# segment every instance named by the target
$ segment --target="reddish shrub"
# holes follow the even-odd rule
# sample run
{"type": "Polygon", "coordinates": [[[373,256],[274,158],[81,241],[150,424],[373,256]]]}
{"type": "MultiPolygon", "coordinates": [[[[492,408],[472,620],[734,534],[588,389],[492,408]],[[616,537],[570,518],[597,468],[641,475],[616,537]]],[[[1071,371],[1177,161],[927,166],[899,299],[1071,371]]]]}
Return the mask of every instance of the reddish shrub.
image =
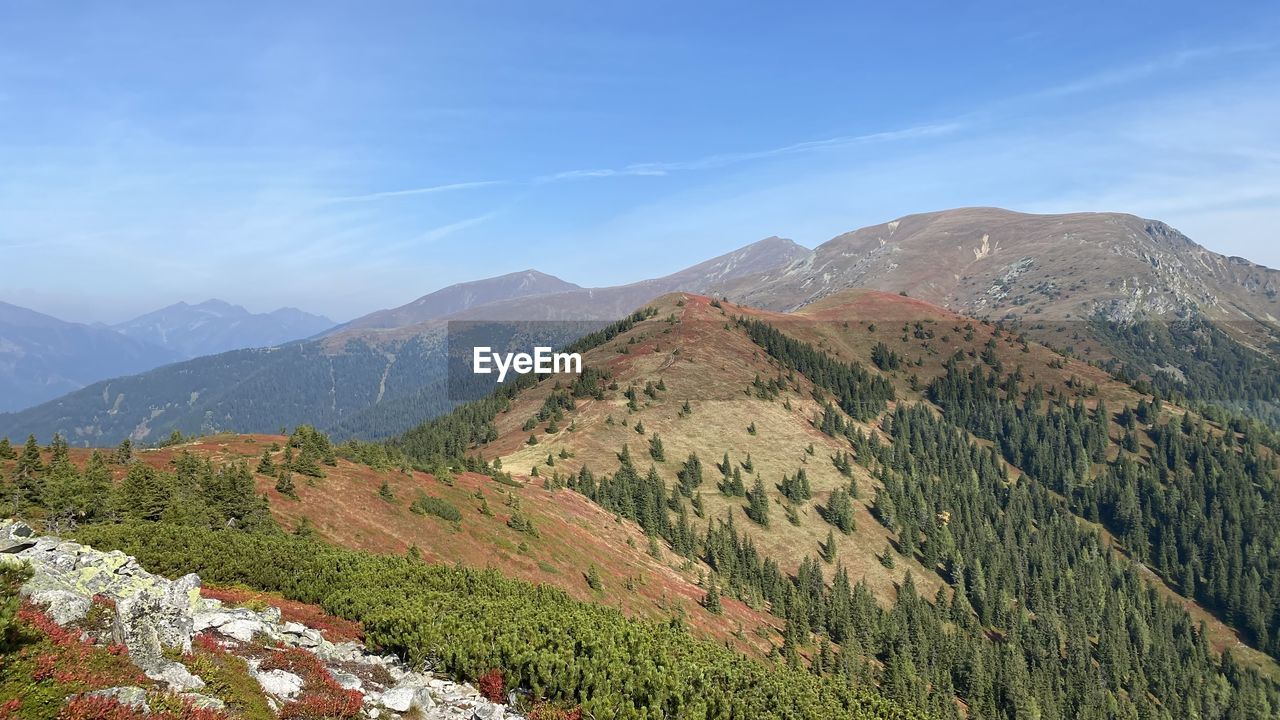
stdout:
{"type": "Polygon", "coordinates": [[[280,711],[280,720],[329,720],[335,718],[347,719],[356,717],[361,711],[363,704],[363,694],[353,690],[342,690],[339,686],[336,693],[318,693],[308,694],[297,700],[287,703],[280,711]]]}
{"type": "Polygon", "coordinates": [[[506,701],[505,690],[505,679],[501,670],[497,669],[493,669],[480,676],[477,681],[477,688],[482,696],[491,701],[500,703],[506,701]]]}
{"type": "Polygon", "coordinates": [[[91,697],[82,695],[69,700],[57,716],[57,720],[226,720],[227,716],[220,711],[198,708],[185,703],[178,713],[160,711],[147,714],[128,705],[124,705],[111,698],[101,697],[91,697]]]}
{"type": "Polygon", "coordinates": [[[21,700],[15,697],[0,705],[0,720],[9,720],[15,717],[17,712],[21,709],[22,705],[21,700]]]}

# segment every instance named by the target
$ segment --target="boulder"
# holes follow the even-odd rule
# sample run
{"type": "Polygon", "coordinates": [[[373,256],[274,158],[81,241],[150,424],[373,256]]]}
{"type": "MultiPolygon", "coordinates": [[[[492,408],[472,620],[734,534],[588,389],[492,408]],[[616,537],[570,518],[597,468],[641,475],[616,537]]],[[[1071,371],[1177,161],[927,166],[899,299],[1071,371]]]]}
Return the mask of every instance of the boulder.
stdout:
{"type": "Polygon", "coordinates": [[[145,714],[150,713],[150,708],[147,701],[148,691],[142,688],[131,686],[118,686],[84,693],[85,697],[113,699],[120,704],[141,712],[145,714]]]}
{"type": "Polygon", "coordinates": [[[235,619],[220,626],[216,629],[219,633],[243,642],[251,642],[254,635],[264,631],[264,627],[262,623],[255,619],[235,619]]]}
{"type": "Polygon", "coordinates": [[[421,710],[429,710],[435,706],[435,701],[427,688],[419,685],[399,685],[382,693],[381,704],[387,709],[403,713],[409,711],[412,707],[421,710]]]}
{"type": "Polygon", "coordinates": [[[33,546],[36,542],[34,531],[27,525],[19,521],[5,521],[0,527],[0,553],[9,554],[20,552],[33,546]]]}
{"type": "Polygon", "coordinates": [[[33,603],[44,606],[46,614],[58,624],[64,626],[70,623],[84,618],[88,613],[92,604],[91,599],[67,590],[57,589],[50,589],[37,592],[31,595],[30,599],[33,603]]]}
{"type": "Polygon", "coordinates": [[[329,668],[328,671],[330,675],[339,686],[346,690],[353,690],[360,691],[363,687],[363,683],[359,677],[353,674],[337,669],[329,668]]]}
{"type": "Polygon", "coordinates": [[[265,671],[255,671],[254,676],[267,694],[280,699],[290,700],[299,693],[303,684],[302,678],[295,674],[282,670],[274,669],[265,671]]]}
{"type": "Polygon", "coordinates": [[[150,679],[166,683],[171,691],[184,692],[202,688],[206,685],[201,678],[193,674],[184,666],[178,662],[167,661],[151,670],[143,670],[150,679]]]}

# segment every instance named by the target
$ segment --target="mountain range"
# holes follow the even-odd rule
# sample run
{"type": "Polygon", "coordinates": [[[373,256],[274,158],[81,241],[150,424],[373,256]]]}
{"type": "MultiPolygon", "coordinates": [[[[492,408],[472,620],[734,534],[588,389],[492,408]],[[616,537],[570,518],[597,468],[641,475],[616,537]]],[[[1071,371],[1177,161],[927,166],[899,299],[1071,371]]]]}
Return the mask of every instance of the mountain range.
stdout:
{"type": "Polygon", "coordinates": [[[102,378],[133,374],[180,359],[180,355],[171,350],[129,337],[105,328],[63,321],[48,315],[0,301],[0,411],[19,410],[76,390],[102,378]]]}
{"type": "Polygon", "coordinates": [[[181,302],[113,326],[114,330],[133,338],[175,351],[185,358],[216,354],[236,349],[271,346],[312,336],[332,328],[336,324],[330,319],[288,307],[266,313],[254,314],[240,306],[215,299],[192,305],[181,302]]]}
{"type": "MultiPolygon", "coordinates": [[[[1185,369],[1143,361],[1138,342],[1190,348],[1189,331],[1179,326],[1177,338],[1164,337],[1170,324],[1197,317],[1222,322],[1241,349],[1241,375],[1273,367],[1280,340],[1280,271],[1211,252],[1161,222],[1115,213],[1033,215],[992,208],[966,208],[910,216],[840,235],[812,250],[774,236],[666,276],[619,286],[587,288],[532,270],[446,287],[398,308],[375,312],[326,331],[312,339],[269,348],[244,349],[161,367],[147,373],[98,383],[23,412],[0,417],[0,435],[33,431],[43,437],[58,432],[78,444],[99,444],[129,437],[146,442],[178,431],[194,434],[224,429],[263,432],[307,422],[343,438],[388,437],[449,408],[442,357],[447,321],[615,320],[663,293],[685,291],[725,297],[746,306],[791,311],[850,288],[869,288],[905,294],[966,315],[1012,322],[1042,341],[1132,366],[1132,372],[1166,381],[1185,369]],[[1162,324],[1157,330],[1122,339],[1089,325],[1098,318],[1131,324],[1154,319],[1162,324]]],[[[178,321],[130,323],[134,333],[153,338],[217,337],[189,318],[190,307],[176,306],[178,321]]],[[[1205,360],[1186,357],[1173,364],[1188,368],[1205,360]]],[[[1249,396],[1268,395],[1271,389],[1255,390],[1249,396]]]]}

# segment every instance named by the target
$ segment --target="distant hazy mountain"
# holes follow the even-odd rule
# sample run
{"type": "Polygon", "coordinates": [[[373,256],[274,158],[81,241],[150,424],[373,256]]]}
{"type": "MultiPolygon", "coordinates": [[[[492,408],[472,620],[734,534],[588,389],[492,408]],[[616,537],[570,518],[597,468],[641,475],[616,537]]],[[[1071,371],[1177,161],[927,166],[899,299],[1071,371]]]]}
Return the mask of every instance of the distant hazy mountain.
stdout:
{"type": "Polygon", "coordinates": [[[181,358],[172,351],[140,340],[127,337],[109,329],[65,321],[28,309],[0,302],[0,411],[14,411],[44,402],[102,379],[141,372],[181,358]]]}
{"type": "Polygon", "coordinates": [[[239,350],[177,363],[143,374],[100,383],[19,413],[0,416],[0,435],[23,436],[32,431],[43,439],[60,431],[76,444],[114,444],[126,436],[149,443],[176,430],[187,433],[229,429],[248,432],[273,432],[307,422],[339,437],[387,437],[453,407],[445,387],[445,321],[456,318],[506,320],[570,319],[599,320],[620,317],[660,295],[677,290],[699,291],[750,273],[762,272],[810,252],[790,241],[770,238],[668,276],[617,287],[584,289],[545,274],[531,271],[447,287],[407,306],[367,316],[316,339],[286,344],[277,348],[239,350]],[[404,327],[395,324],[425,318],[404,327]]]}
{"type": "Polygon", "coordinates": [[[115,330],[130,337],[173,350],[183,357],[189,358],[246,348],[267,347],[313,336],[334,326],[333,320],[292,308],[282,308],[269,313],[254,314],[242,307],[215,298],[195,305],[180,302],[114,326],[115,330]]]}
{"type": "Polygon", "coordinates": [[[339,326],[335,331],[397,328],[417,324],[486,304],[515,299],[520,299],[578,289],[579,286],[535,270],[526,270],[476,281],[459,283],[428,294],[400,307],[377,311],[339,326]]]}

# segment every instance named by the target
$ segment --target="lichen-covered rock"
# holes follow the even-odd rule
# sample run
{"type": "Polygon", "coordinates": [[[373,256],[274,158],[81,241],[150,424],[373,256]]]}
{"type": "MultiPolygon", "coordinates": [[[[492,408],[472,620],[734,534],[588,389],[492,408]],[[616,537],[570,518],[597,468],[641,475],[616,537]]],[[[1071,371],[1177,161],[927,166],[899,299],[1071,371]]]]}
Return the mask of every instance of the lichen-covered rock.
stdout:
{"type": "Polygon", "coordinates": [[[85,692],[84,696],[96,698],[109,698],[120,704],[145,713],[150,713],[150,708],[147,701],[148,693],[145,688],[130,686],[121,686],[85,692]]]}
{"type": "Polygon", "coordinates": [[[60,625],[64,625],[83,619],[88,613],[92,604],[91,599],[67,590],[59,589],[49,589],[32,594],[29,599],[35,604],[43,606],[50,618],[60,625]]]}

